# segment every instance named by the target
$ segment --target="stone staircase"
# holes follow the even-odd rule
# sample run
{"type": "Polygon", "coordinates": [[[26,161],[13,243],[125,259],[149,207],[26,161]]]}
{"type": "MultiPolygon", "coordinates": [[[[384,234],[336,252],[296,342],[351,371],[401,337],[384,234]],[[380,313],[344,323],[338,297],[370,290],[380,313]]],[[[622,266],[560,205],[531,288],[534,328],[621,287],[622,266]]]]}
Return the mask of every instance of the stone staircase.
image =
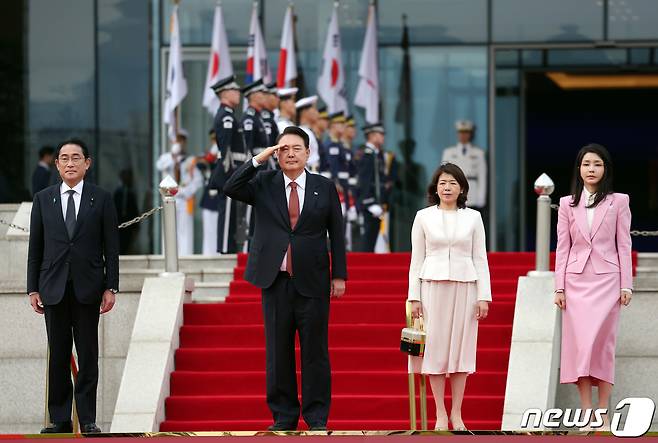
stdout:
{"type": "MultiPolygon", "coordinates": [[[[237,263],[237,255],[225,255],[216,257],[194,256],[179,257],[179,270],[195,282],[195,288],[192,297],[192,301],[199,302],[216,302],[223,301],[228,294],[229,285],[233,278],[233,270],[237,263]]],[[[132,255],[120,257],[120,286],[121,292],[140,292],[146,277],[154,277],[164,271],[164,255],[132,255]]]]}

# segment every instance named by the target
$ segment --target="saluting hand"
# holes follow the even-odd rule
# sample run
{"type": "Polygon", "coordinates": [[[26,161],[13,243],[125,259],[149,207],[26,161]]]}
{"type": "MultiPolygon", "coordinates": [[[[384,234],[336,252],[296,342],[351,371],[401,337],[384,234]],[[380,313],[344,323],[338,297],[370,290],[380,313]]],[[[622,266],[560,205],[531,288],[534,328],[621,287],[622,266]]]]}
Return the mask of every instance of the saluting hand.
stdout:
{"type": "Polygon", "coordinates": [[[277,144],[277,145],[265,148],[262,152],[255,156],[255,160],[260,164],[264,163],[265,162],[276,153],[277,153],[279,148],[281,146],[277,144]]]}

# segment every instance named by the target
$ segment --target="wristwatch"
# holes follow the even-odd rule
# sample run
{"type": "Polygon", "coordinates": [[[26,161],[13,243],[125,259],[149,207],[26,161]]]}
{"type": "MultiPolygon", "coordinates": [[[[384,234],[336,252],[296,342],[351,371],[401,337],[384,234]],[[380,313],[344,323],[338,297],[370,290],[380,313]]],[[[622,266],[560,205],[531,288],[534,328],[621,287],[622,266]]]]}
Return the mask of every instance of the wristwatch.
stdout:
{"type": "Polygon", "coordinates": [[[117,289],[107,289],[115,295],[119,292],[117,289]]]}

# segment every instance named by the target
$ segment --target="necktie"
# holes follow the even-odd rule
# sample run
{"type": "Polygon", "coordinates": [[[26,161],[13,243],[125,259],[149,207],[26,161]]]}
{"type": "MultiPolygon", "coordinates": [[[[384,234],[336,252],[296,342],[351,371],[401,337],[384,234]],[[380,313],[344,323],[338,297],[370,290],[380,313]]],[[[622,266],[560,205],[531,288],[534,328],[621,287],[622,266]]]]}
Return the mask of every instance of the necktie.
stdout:
{"type": "Polygon", "coordinates": [[[76,224],[75,203],[73,198],[75,191],[73,190],[66,191],[69,195],[67,204],[67,208],[65,218],[65,224],[70,240],[73,236],[76,224]]]}
{"type": "MultiPolygon", "coordinates": [[[[291,228],[294,229],[299,217],[300,210],[299,205],[299,200],[298,195],[296,189],[298,184],[293,181],[289,184],[291,191],[288,206],[289,217],[290,221],[291,228]]],[[[292,276],[293,274],[291,244],[289,243],[287,251],[286,267],[286,271],[292,276]]]]}

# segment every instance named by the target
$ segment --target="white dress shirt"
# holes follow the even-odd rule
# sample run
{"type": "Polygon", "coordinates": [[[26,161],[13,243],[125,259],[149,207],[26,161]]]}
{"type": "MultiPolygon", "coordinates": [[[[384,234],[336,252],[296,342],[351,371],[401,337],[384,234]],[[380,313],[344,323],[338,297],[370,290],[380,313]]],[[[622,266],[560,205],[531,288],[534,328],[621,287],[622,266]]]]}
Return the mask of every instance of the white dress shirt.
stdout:
{"type": "Polygon", "coordinates": [[[588,192],[586,188],[583,188],[583,198],[585,199],[586,213],[587,220],[589,229],[591,230],[595,209],[594,205],[593,207],[588,207],[594,201],[596,194],[592,194],[588,192]]]}
{"type": "Polygon", "coordinates": [[[78,215],[81,200],[81,196],[83,189],[84,180],[82,180],[72,188],[63,182],[60,187],[60,196],[61,201],[62,213],[64,220],[66,219],[66,214],[68,203],[69,194],[68,193],[69,190],[74,190],[73,199],[74,199],[76,220],[78,215]]]}

